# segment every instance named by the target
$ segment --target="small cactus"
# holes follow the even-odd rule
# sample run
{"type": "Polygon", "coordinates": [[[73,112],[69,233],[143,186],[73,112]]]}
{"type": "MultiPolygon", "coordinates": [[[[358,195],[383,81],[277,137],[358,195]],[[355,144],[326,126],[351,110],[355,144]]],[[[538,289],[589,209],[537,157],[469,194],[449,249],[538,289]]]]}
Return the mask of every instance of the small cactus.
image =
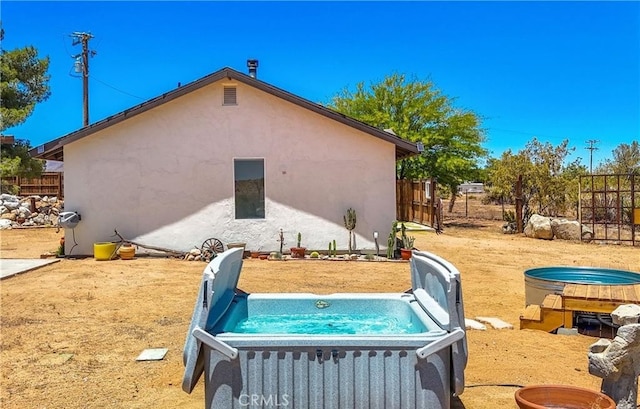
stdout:
{"type": "Polygon", "coordinates": [[[356,216],[356,212],[353,208],[349,208],[346,215],[343,216],[345,228],[349,231],[349,245],[348,249],[350,255],[354,249],[355,245],[355,237],[353,231],[355,229],[357,220],[356,216]]]}
{"type": "Polygon", "coordinates": [[[283,247],[285,243],[284,238],[284,234],[283,229],[280,229],[279,232],[279,239],[277,240],[280,244],[280,254],[283,254],[283,247]]]}
{"type": "Polygon", "coordinates": [[[301,246],[301,237],[302,237],[300,232],[298,232],[297,237],[297,247],[300,248],[301,246]]]}
{"type": "Polygon", "coordinates": [[[396,243],[397,231],[397,227],[398,223],[397,221],[393,221],[392,226],[391,232],[390,232],[387,244],[387,258],[390,259],[394,258],[397,245],[396,243]]]}
{"type": "Polygon", "coordinates": [[[415,238],[416,237],[411,236],[407,236],[405,235],[402,240],[403,242],[403,247],[406,249],[413,249],[415,238]]]}

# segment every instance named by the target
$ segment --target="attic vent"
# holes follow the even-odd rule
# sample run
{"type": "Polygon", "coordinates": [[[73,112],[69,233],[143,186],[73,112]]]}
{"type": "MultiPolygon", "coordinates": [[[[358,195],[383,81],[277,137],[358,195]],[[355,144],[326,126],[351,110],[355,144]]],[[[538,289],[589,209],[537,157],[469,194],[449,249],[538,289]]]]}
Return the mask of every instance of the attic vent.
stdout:
{"type": "Polygon", "coordinates": [[[223,106],[224,105],[237,105],[237,100],[236,87],[234,86],[224,86],[223,106]]]}

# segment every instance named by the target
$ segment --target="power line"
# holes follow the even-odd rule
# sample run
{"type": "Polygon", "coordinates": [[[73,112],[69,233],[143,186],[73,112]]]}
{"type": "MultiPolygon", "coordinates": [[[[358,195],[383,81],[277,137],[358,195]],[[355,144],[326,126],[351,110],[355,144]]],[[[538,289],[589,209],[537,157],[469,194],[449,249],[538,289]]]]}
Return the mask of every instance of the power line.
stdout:
{"type": "MultiPolygon", "coordinates": [[[[562,138],[559,136],[555,136],[542,134],[535,132],[522,131],[506,129],[493,127],[488,127],[487,130],[492,131],[490,130],[498,131],[528,135],[532,137],[539,137],[555,139],[562,138]]],[[[566,137],[562,139],[567,139],[566,137]]]]}
{"type": "Polygon", "coordinates": [[[92,79],[114,90],[126,95],[142,100],[146,99],[138,96],[122,90],[99,79],[94,76],[93,75],[92,79]]]}
{"type": "Polygon", "coordinates": [[[590,150],[590,172],[592,175],[593,171],[592,167],[593,161],[593,152],[594,150],[598,150],[598,148],[594,146],[600,141],[591,139],[586,141],[586,142],[590,145],[585,148],[588,150],[590,150]]]}

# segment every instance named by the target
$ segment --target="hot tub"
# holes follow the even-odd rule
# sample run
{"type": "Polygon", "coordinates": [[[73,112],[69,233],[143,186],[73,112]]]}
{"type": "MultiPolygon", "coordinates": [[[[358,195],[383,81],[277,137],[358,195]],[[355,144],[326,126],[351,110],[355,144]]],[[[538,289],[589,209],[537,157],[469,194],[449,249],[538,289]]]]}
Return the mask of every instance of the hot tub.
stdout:
{"type": "Polygon", "coordinates": [[[461,394],[464,388],[464,370],[468,359],[459,273],[450,263],[430,253],[414,251],[411,263],[412,293],[344,293],[328,295],[300,294],[247,294],[236,288],[242,264],[242,251],[234,249],[221,254],[205,268],[183,355],[185,368],[182,388],[189,394],[204,372],[206,408],[385,408],[450,408],[451,394],[461,394]]]}

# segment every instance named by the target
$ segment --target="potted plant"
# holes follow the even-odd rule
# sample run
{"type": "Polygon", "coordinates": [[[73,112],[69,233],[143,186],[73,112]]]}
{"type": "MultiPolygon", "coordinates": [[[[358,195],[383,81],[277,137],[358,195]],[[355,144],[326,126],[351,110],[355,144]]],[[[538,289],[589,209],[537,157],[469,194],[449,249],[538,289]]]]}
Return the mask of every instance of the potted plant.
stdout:
{"type": "Polygon", "coordinates": [[[409,260],[411,257],[411,252],[413,248],[415,237],[411,236],[405,236],[407,235],[403,236],[402,241],[401,256],[403,260],[409,260]]]}
{"type": "Polygon", "coordinates": [[[301,234],[302,233],[298,232],[297,237],[297,246],[295,247],[290,248],[292,258],[299,258],[303,259],[305,255],[306,247],[302,247],[301,244],[301,234]]]}

